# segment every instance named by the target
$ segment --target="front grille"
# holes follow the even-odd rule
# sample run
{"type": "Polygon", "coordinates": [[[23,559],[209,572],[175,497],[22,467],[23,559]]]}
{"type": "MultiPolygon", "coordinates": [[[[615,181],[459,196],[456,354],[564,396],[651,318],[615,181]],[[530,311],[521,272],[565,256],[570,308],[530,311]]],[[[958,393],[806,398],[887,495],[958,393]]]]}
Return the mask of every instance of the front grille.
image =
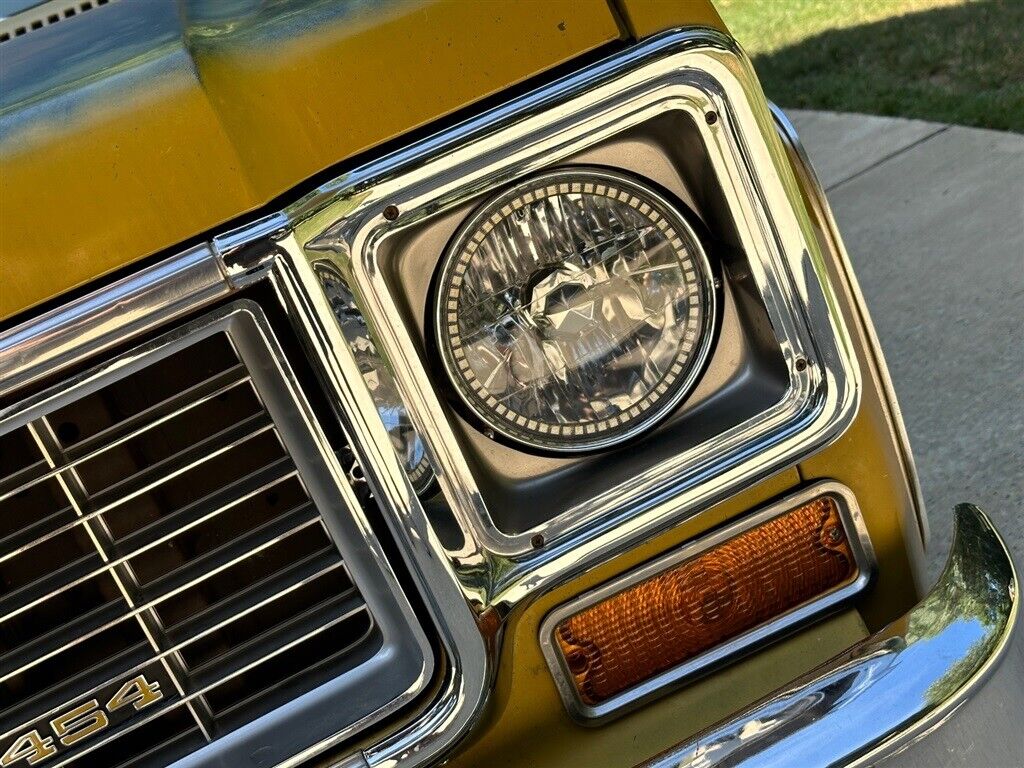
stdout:
{"type": "MultiPolygon", "coordinates": [[[[227,313],[199,328],[158,341],[147,354],[127,356],[41,398],[0,427],[0,749],[1,763],[91,766],[166,765],[358,668],[381,651],[389,637],[361,587],[369,578],[342,556],[323,501],[339,497],[314,460],[316,442],[299,427],[301,417],[250,310],[227,313]]],[[[342,710],[335,720],[279,734],[267,731],[256,744],[277,738],[293,752],[355,721],[342,710]]],[[[391,695],[384,695],[363,697],[371,708],[391,695]]],[[[377,602],[386,599],[380,588],[370,585],[377,602]]]]}

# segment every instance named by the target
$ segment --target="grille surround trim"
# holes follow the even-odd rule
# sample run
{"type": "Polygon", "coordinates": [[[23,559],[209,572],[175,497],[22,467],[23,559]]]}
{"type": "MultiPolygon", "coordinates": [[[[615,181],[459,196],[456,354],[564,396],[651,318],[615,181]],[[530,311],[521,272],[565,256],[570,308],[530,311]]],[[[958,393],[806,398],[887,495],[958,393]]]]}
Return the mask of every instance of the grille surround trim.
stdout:
{"type": "MultiPolygon", "coordinates": [[[[288,652],[292,645],[355,615],[354,611],[365,611],[371,620],[359,643],[373,635],[377,650],[353,667],[212,740],[185,758],[185,764],[203,765],[208,761],[247,761],[256,750],[278,765],[291,760],[298,744],[306,757],[321,751],[393,713],[421,692],[431,678],[434,662],[431,646],[383,553],[346,478],[346,474],[320,428],[261,307],[248,299],[240,299],[165,333],[157,339],[124,352],[0,411],[0,432],[7,433],[27,426],[116,382],[220,333],[229,340],[292,469],[283,476],[299,480],[308,500],[294,510],[310,507],[313,521],[321,521],[342,560],[315,575],[341,568],[359,602],[329,621],[224,676],[197,666],[192,689],[102,735],[61,750],[55,765],[73,761],[178,708],[188,708],[205,693],[243,673],[249,666],[288,652]],[[340,729],[323,723],[348,723],[340,729]]],[[[156,667],[212,631],[208,628],[168,647],[155,647],[116,679],[156,667]]],[[[116,558],[99,564],[95,574],[110,573],[164,540],[198,524],[193,520],[182,527],[180,523],[116,558]]],[[[132,622],[186,587],[181,584],[138,605],[129,604],[93,635],[121,622],[132,622]]],[[[53,707],[23,724],[5,730],[5,739],[79,701],[95,688],[90,687],[53,707]]],[[[109,447],[85,437],[89,450],[66,466],[48,471],[43,477],[57,476],[109,447]]],[[[65,527],[87,527],[126,500],[119,499],[77,518],[65,527]]],[[[297,586],[262,596],[255,606],[268,605],[297,586]]],[[[211,626],[220,630],[243,615],[233,611],[211,626]]],[[[21,553],[46,543],[51,532],[16,550],[21,553]]],[[[235,500],[196,519],[202,522],[239,502],[235,500]]],[[[278,476],[281,459],[262,469],[278,476]]],[[[197,578],[204,581],[217,571],[199,570],[197,578]]],[[[144,527],[120,539],[134,542],[144,527]]],[[[54,655],[52,651],[29,663],[38,664],[54,655]]],[[[174,623],[179,627],[189,626],[190,618],[174,623]]],[[[172,410],[172,418],[190,406],[172,410]]],[[[244,550],[243,559],[258,550],[244,550]]],[[[15,607],[13,616],[28,609],[15,607]]]]}

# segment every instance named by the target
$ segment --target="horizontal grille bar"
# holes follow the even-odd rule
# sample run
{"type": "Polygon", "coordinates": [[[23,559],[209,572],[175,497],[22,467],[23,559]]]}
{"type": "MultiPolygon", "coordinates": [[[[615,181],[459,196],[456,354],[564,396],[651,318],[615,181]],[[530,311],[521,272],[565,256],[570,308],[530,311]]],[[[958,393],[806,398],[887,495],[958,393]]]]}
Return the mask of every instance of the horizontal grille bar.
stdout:
{"type": "MultiPolygon", "coordinates": [[[[337,569],[347,572],[343,562],[336,560],[318,571],[308,575],[299,569],[300,578],[287,586],[255,602],[232,605],[230,614],[212,622],[201,622],[199,615],[192,621],[200,627],[168,651],[172,653],[195,641],[216,631],[236,620],[287,595],[307,582],[319,576],[337,569]]],[[[77,635],[69,642],[57,648],[51,648],[30,660],[22,662],[21,666],[15,667],[10,656],[0,659],[3,663],[0,669],[9,670],[0,675],[0,682],[13,678],[34,666],[44,662],[71,646],[84,642],[122,622],[127,618],[132,618],[159,605],[159,599],[138,607],[128,612],[116,612],[116,618],[94,627],[77,635]]],[[[117,606],[110,606],[107,613],[114,613],[117,606]]],[[[34,648],[38,649],[38,644],[34,644],[34,648]]]]}
{"type": "Polygon", "coordinates": [[[191,448],[170,457],[133,475],[106,489],[95,498],[98,513],[105,513],[187,472],[198,468],[217,457],[235,448],[240,443],[256,437],[272,429],[272,425],[263,414],[258,414],[217,434],[203,440],[191,448]],[[201,453],[199,458],[190,458],[197,453],[201,453]]]}
{"type": "MultiPolygon", "coordinates": [[[[159,410],[161,403],[78,444],[68,451],[69,461],[64,465],[52,468],[42,459],[13,477],[29,477],[20,484],[0,493],[0,502],[26,490],[34,484],[50,479],[69,469],[74,469],[84,463],[100,457],[106,452],[123,444],[222,394],[232,388],[250,380],[248,375],[239,373],[245,370],[238,364],[232,368],[170,399],[176,404],[191,393],[195,393],[197,398],[182,404],[174,410],[164,414],[152,421],[144,421],[151,411],[159,410]],[[110,439],[104,443],[99,441],[109,434],[110,439]],[[94,445],[98,446],[89,450],[94,445]]],[[[3,485],[12,485],[9,481],[3,485]]]]}
{"type": "MultiPolygon", "coordinates": [[[[268,487],[297,474],[286,459],[282,459],[226,488],[218,493],[213,505],[209,496],[164,517],[158,522],[166,527],[170,518],[189,518],[194,514],[198,516],[176,528],[171,527],[171,533],[150,540],[125,557],[133,557],[147,547],[161,543],[172,535],[204,522],[229,508],[246,500],[268,487]],[[208,512],[196,512],[209,505],[213,508],[208,512]],[[236,492],[242,495],[235,496],[236,492]]],[[[104,514],[104,510],[98,510],[81,516],[30,541],[0,555],[0,563],[18,556],[35,546],[93,520],[97,520],[104,514]]],[[[155,523],[135,531],[131,538],[144,538],[150,527],[156,527],[155,523]]]]}
{"type": "MultiPolygon", "coordinates": [[[[283,644],[262,654],[246,653],[243,646],[243,661],[216,674],[206,674],[202,686],[191,694],[192,698],[201,696],[225,682],[250,669],[255,665],[294,646],[306,638],[314,635],[366,609],[356,591],[352,589],[334,598],[340,606],[335,615],[327,621],[289,639],[283,644]]],[[[124,677],[130,678],[149,667],[153,662],[169,658],[185,649],[190,644],[210,634],[214,629],[197,635],[152,656],[147,655],[145,660],[126,669],[119,669],[117,675],[90,685],[90,689],[111,684],[124,677]]],[[[35,720],[41,716],[48,718],[73,705],[80,696],[75,696],[35,715],[35,720]]],[[[300,621],[314,615],[322,606],[314,606],[293,619],[289,623],[300,621]]],[[[145,644],[141,642],[124,650],[121,655],[129,656],[140,651],[145,644]]],[[[207,672],[218,658],[203,667],[192,670],[199,679],[203,679],[202,673],[207,672]]],[[[31,721],[26,721],[4,731],[0,736],[9,736],[31,721]]],[[[98,665],[94,668],[82,671],[75,678],[86,677],[103,667],[98,665]]],[[[247,645],[250,649],[260,638],[253,638],[253,642],[247,645]]],[[[112,660],[107,658],[102,665],[110,665],[112,660]]],[[[51,691],[42,691],[38,695],[42,697],[51,691]]]]}
{"type": "MultiPolygon", "coordinates": [[[[43,601],[63,591],[95,577],[118,565],[123,565],[170,538],[165,536],[100,566],[87,571],[84,566],[88,564],[80,561],[59,570],[43,581],[30,584],[18,591],[12,593],[0,602],[0,612],[10,603],[23,598],[25,593],[49,587],[50,583],[54,581],[60,582],[65,571],[80,572],[71,580],[48,589],[45,594],[23,602],[19,607],[6,614],[0,613],[0,622],[16,616],[34,607],[43,601]]],[[[264,531],[260,531],[264,536],[257,535],[252,551],[257,552],[268,543],[266,535],[277,537],[302,528],[316,520],[315,511],[310,505],[304,505],[302,509],[295,511],[295,517],[302,518],[295,528],[282,534],[277,530],[282,526],[269,524],[264,531]]],[[[206,519],[212,517],[230,507],[222,507],[208,515],[206,519]]],[[[220,552],[212,552],[207,557],[215,562],[220,552]]],[[[174,581],[169,573],[165,580],[174,581]]],[[[231,563],[236,562],[238,557],[227,561],[231,563]]],[[[243,552],[241,557],[245,557],[247,553],[243,552]]],[[[182,580],[180,573],[176,578],[182,580]]],[[[231,549],[238,549],[237,544],[231,549]]]]}

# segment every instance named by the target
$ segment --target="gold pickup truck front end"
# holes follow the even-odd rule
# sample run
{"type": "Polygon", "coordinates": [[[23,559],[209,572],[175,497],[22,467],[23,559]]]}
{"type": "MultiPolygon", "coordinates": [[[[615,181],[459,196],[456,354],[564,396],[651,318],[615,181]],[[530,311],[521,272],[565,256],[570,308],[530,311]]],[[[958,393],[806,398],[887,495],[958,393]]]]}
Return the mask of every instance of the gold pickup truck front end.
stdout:
{"type": "Polygon", "coordinates": [[[0,766],[522,766],[841,765],[878,761],[933,727],[976,689],[1005,654],[1018,612],[1016,574],[984,513],[964,505],[947,571],[927,597],[922,578],[926,525],[909,448],[877,341],[823,194],[784,115],[767,103],[749,62],[709,4],[616,1],[529,3],[111,2],[43,5],[3,21],[0,204],[0,701],[0,766]]]}

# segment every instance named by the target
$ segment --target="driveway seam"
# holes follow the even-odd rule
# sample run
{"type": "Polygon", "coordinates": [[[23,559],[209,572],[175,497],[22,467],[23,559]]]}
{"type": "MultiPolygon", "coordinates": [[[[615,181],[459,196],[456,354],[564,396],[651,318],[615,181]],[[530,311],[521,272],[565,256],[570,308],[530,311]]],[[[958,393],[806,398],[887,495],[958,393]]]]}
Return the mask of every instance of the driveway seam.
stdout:
{"type": "Polygon", "coordinates": [[[884,156],[862,169],[840,180],[825,188],[825,192],[831,192],[851,181],[856,179],[883,165],[893,159],[903,154],[916,148],[922,144],[949,130],[953,126],[949,125],[944,125],[936,130],[884,156]]]}

